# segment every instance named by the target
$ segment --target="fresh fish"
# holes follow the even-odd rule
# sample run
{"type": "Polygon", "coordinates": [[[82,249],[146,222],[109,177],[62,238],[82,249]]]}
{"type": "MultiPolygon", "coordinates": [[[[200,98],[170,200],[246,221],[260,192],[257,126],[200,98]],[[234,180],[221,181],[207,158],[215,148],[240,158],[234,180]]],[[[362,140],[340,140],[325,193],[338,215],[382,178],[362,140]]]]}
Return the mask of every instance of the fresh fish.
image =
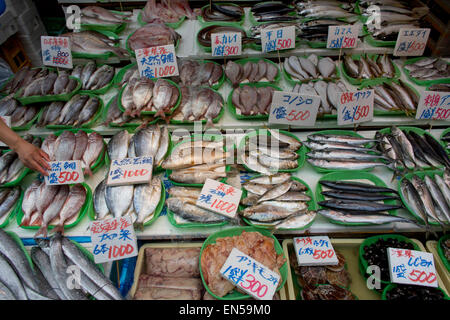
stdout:
{"type": "Polygon", "coordinates": [[[278,174],[270,175],[265,175],[260,177],[254,178],[248,181],[243,184],[244,187],[251,184],[262,184],[266,185],[281,184],[287,181],[291,178],[291,174],[287,173],[276,173],[278,174]]]}
{"type": "Polygon", "coordinates": [[[74,126],[81,125],[86,123],[95,115],[98,110],[100,105],[100,99],[96,97],[92,97],[87,100],[82,109],[78,117],[73,123],[74,126]]]}
{"type": "Polygon", "coordinates": [[[0,253],[0,281],[9,289],[10,289],[16,299],[21,300],[28,300],[28,298],[24,286],[16,273],[14,269],[10,264],[7,257],[0,253]]]}
{"type": "Polygon", "coordinates": [[[167,152],[169,145],[170,139],[168,130],[167,126],[162,126],[161,129],[161,133],[159,141],[159,146],[155,155],[154,162],[156,166],[159,166],[163,160],[163,159],[167,152]]]}
{"type": "Polygon", "coordinates": [[[291,216],[276,224],[275,227],[276,230],[285,229],[298,229],[303,228],[310,224],[312,222],[313,222],[316,216],[316,212],[314,211],[306,211],[305,213],[295,214],[291,216]]]}
{"type": "Polygon", "coordinates": [[[58,216],[63,208],[63,206],[69,194],[69,189],[68,185],[61,185],[58,192],[54,198],[52,202],[43,213],[41,225],[40,229],[36,232],[35,237],[41,234],[45,237],[47,237],[47,231],[48,227],[52,220],[58,216]]]}
{"type": "Polygon", "coordinates": [[[0,207],[0,218],[4,217],[7,213],[9,213],[18,200],[21,192],[19,187],[15,187],[11,189],[10,190],[5,199],[1,202],[0,207]]]}
{"type": "Polygon", "coordinates": [[[289,180],[271,189],[264,193],[258,201],[258,203],[274,199],[284,194],[291,188],[292,184],[293,183],[289,180]]]}
{"type": "Polygon", "coordinates": [[[63,93],[69,81],[69,77],[67,73],[60,73],[58,77],[56,79],[54,83],[53,90],[53,94],[57,95],[63,93]]]}
{"type": "Polygon", "coordinates": [[[225,166],[221,166],[213,171],[207,171],[199,170],[201,171],[189,170],[173,170],[169,177],[173,181],[181,183],[196,184],[204,184],[208,178],[210,179],[217,180],[221,178],[226,178],[225,166]]]}
{"type": "Polygon", "coordinates": [[[329,188],[344,191],[355,192],[378,193],[382,192],[387,193],[398,193],[396,190],[389,188],[366,183],[359,182],[339,181],[319,180],[320,184],[329,188]]]}
{"type": "Polygon", "coordinates": [[[320,205],[329,208],[337,210],[354,211],[358,211],[377,212],[393,210],[398,209],[404,207],[401,205],[396,205],[384,204],[376,202],[372,202],[355,200],[339,200],[333,199],[331,200],[326,200],[317,203],[320,205]]]}
{"type": "Polygon", "coordinates": [[[47,185],[43,182],[36,191],[36,205],[37,213],[41,218],[45,211],[47,209],[54,199],[59,190],[59,186],[53,185],[47,185]]]}
{"type": "Polygon", "coordinates": [[[361,170],[373,168],[380,166],[390,167],[392,166],[383,163],[370,161],[356,160],[349,160],[351,159],[343,160],[331,160],[323,159],[307,158],[307,160],[311,165],[322,168],[333,170],[339,169],[356,170],[361,170]]]}
{"type": "Polygon", "coordinates": [[[434,177],[434,179],[438,185],[447,202],[448,206],[450,206],[450,187],[449,187],[441,176],[437,174],[435,174],[434,177]]]}
{"type": "Polygon", "coordinates": [[[311,197],[302,192],[292,191],[288,191],[282,195],[274,199],[274,200],[279,201],[301,201],[306,202],[311,200],[311,197]]]}
{"type": "Polygon", "coordinates": [[[334,210],[326,210],[320,209],[317,213],[329,219],[341,222],[348,223],[361,223],[380,224],[396,222],[404,222],[417,224],[413,221],[402,217],[379,213],[370,213],[358,214],[350,213],[342,211],[334,210]]]}
{"type": "Polygon", "coordinates": [[[411,182],[418,193],[423,204],[426,214],[434,220],[443,225],[443,223],[438,216],[433,201],[432,197],[429,190],[426,187],[425,182],[421,180],[418,176],[414,175],[411,179],[411,182]]]}
{"type": "MultiPolygon", "coordinates": [[[[286,207],[282,207],[265,203],[262,203],[255,206],[249,207],[240,212],[242,216],[251,220],[261,222],[271,222],[281,220],[286,218],[301,210],[304,211],[307,209],[307,205],[303,203],[301,206],[296,206],[302,208],[297,210],[293,209],[290,209],[286,207]]],[[[288,204],[288,202],[285,203],[288,204]]]]}
{"type": "MultiPolygon", "coordinates": [[[[253,179],[243,184],[243,188],[250,192],[261,196],[272,189],[272,186],[268,184],[261,184],[253,182],[253,179]]],[[[290,181],[289,180],[282,182],[284,183],[288,181],[290,181]]]]}
{"type": "Polygon", "coordinates": [[[99,183],[95,189],[93,198],[93,202],[95,213],[95,219],[97,220],[101,220],[110,214],[106,201],[106,178],[99,183]]]}
{"type": "Polygon", "coordinates": [[[119,160],[123,159],[127,157],[128,150],[128,146],[131,136],[126,130],[122,130],[115,134],[108,143],[108,155],[111,161],[112,160],[119,160]]]}
{"type": "Polygon", "coordinates": [[[65,131],[59,135],[55,142],[54,151],[55,156],[55,160],[58,161],[71,160],[72,158],[75,147],[76,141],[76,137],[74,133],[70,131],[65,131]]]}
{"type": "Polygon", "coordinates": [[[109,210],[115,218],[119,218],[123,216],[127,213],[129,209],[132,204],[133,199],[134,185],[125,185],[123,186],[107,186],[105,191],[106,201],[107,206],[109,210]]]}
{"type": "Polygon", "coordinates": [[[218,223],[226,221],[227,219],[226,217],[207,210],[201,208],[195,205],[196,202],[195,199],[189,198],[179,198],[171,197],[166,200],[167,208],[175,214],[178,215],[187,220],[195,222],[208,223],[218,223]]]}
{"type": "Polygon", "coordinates": [[[162,191],[160,178],[154,177],[150,184],[142,184],[135,186],[134,191],[133,204],[134,202],[134,209],[138,217],[135,223],[138,229],[143,230],[143,225],[146,220],[153,215],[160,200],[162,191]]]}
{"type": "Polygon", "coordinates": [[[383,156],[370,154],[356,151],[352,151],[344,149],[327,149],[329,150],[312,151],[306,154],[308,157],[320,159],[344,159],[367,160],[379,160],[383,159],[387,160],[387,158],[383,156]]]}
{"type": "Polygon", "coordinates": [[[59,219],[58,224],[55,225],[54,232],[59,232],[63,234],[64,232],[64,225],[73,217],[80,212],[81,209],[85,202],[86,198],[86,190],[80,183],[71,187],[59,214],[58,213],[59,219]]]}
{"type": "Polygon", "coordinates": [[[169,195],[173,197],[188,197],[196,199],[200,196],[201,192],[201,188],[191,187],[184,187],[172,186],[168,191],[169,195]]]}
{"type": "Polygon", "coordinates": [[[73,32],[62,34],[61,36],[70,38],[71,48],[72,52],[84,53],[95,54],[101,54],[112,53],[116,55],[119,59],[124,59],[129,57],[128,51],[122,48],[113,46],[110,41],[106,41],[103,34],[93,31],[83,31],[79,32],[73,32]]]}
{"type": "Polygon", "coordinates": [[[331,191],[322,191],[322,195],[332,198],[337,199],[347,200],[370,201],[374,201],[387,200],[394,199],[398,201],[399,197],[395,195],[387,195],[379,193],[358,192],[358,193],[354,192],[342,191],[333,191],[329,190],[331,191]]]}
{"type": "Polygon", "coordinates": [[[434,202],[440,210],[444,215],[446,219],[446,223],[450,223],[450,208],[447,203],[446,199],[440,189],[436,182],[429,176],[425,174],[424,179],[425,183],[434,202]]]}
{"type": "Polygon", "coordinates": [[[96,65],[95,62],[91,61],[89,61],[83,68],[82,70],[80,79],[82,83],[82,88],[85,89],[89,89],[89,82],[96,69],[96,65]]]}
{"type": "Polygon", "coordinates": [[[357,137],[352,136],[348,135],[339,135],[319,134],[311,134],[307,136],[308,139],[313,141],[325,143],[325,142],[336,143],[344,143],[354,145],[363,145],[372,142],[377,142],[377,140],[357,137]]]}
{"type": "Polygon", "coordinates": [[[97,160],[102,152],[104,147],[103,137],[99,134],[95,132],[89,133],[87,146],[84,153],[82,157],[82,166],[85,170],[88,175],[92,176],[91,168],[97,160]]]}

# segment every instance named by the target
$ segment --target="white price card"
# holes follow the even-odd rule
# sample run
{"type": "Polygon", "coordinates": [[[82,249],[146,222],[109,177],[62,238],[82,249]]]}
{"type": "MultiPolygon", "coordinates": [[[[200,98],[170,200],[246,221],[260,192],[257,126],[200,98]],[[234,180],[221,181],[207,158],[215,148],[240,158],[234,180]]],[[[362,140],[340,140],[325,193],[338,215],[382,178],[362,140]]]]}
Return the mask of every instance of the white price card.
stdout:
{"type": "MultiPolygon", "coordinates": [[[[11,127],[11,117],[9,116],[0,116],[0,119],[9,127],[11,127]]],[[[0,147],[7,147],[7,145],[1,141],[0,142],[0,147]]]]}
{"type": "Polygon", "coordinates": [[[196,202],[197,206],[201,207],[228,217],[233,218],[235,217],[239,204],[242,193],[242,190],[233,186],[208,178],[205,182],[200,195],[196,202]]]}
{"type": "Polygon", "coordinates": [[[237,56],[242,54],[242,32],[228,32],[226,33],[211,33],[211,44],[212,56],[237,56]]]}
{"type": "Polygon", "coordinates": [[[69,161],[54,161],[48,163],[51,169],[48,171],[49,175],[44,178],[46,185],[58,185],[69,184],[84,183],[84,176],[81,161],[77,160],[71,160],[69,161]]]}
{"type": "Polygon", "coordinates": [[[321,101],[319,96],[302,94],[291,92],[274,91],[269,117],[269,123],[293,125],[298,126],[314,126],[316,119],[320,102],[321,101]]]}
{"type": "Polygon", "coordinates": [[[153,157],[144,156],[143,157],[127,158],[119,160],[112,160],[111,163],[108,175],[107,184],[109,186],[114,186],[136,184],[148,183],[152,180],[153,161],[153,157]]]}
{"type": "Polygon", "coordinates": [[[339,261],[338,260],[334,249],[328,236],[309,236],[307,237],[299,237],[293,238],[293,241],[297,259],[299,266],[314,266],[333,265],[337,265],[339,261]]]}
{"type": "Polygon", "coordinates": [[[72,58],[70,38],[65,37],[41,36],[41,47],[42,53],[43,65],[64,68],[73,69],[72,58]]]}
{"type": "Polygon", "coordinates": [[[135,50],[136,59],[138,66],[139,73],[141,77],[154,78],[158,78],[176,76],[180,75],[179,74],[176,54],[175,52],[175,48],[173,44],[152,47],[139,49],[135,50]]]}
{"type": "Polygon", "coordinates": [[[434,287],[438,287],[438,283],[433,255],[432,253],[407,249],[391,248],[387,250],[390,273],[390,278],[393,283],[416,285],[434,287]]]}
{"type": "Polygon", "coordinates": [[[271,29],[262,29],[261,34],[262,52],[269,52],[279,50],[290,49],[295,48],[296,40],[296,35],[295,26],[290,26],[288,27],[277,28],[271,29]]]}
{"type": "Polygon", "coordinates": [[[358,123],[367,122],[372,121],[373,117],[374,93],[373,89],[368,90],[364,89],[365,90],[359,90],[355,92],[343,92],[339,97],[339,101],[337,112],[337,119],[338,125],[350,125],[358,123]]]}
{"type": "Polygon", "coordinates": [[[422,56],[426,47],[428,39],[430,32],[430,28],[401,28],[399,32],[393,54],[395,56],[422,56]]]}
{"type": "Polygon", "coordinates": [[[89,228],[91,236],[92,248],[95,263],[101,263],[123,259],[136,256],[138,255],[137,241],[130,215],[124,217],[92,221],[89,228]]]}
{"type": "Polygon", "coordinates": [[[421,120],[450,120],[450,92],[424,91],[420,98],[420,99],[416,113],[416,119],[421,120]]]}
{"type": "Polygon", "coordinates": [[[271,300],[281,280],[280,275],[276,273],[236,248],[233,248],[225,263],[220,270],[221,275],[235,285],[242,289],[255,298],[261,300],[271,300]]]}
{"type": "Polygon", "coordinates": [[[328,27],[327,48],[337,49],[352,48],[356,48],[357,45],[360,26],[356,24],[354,25],[330,26],[328,27]]]}

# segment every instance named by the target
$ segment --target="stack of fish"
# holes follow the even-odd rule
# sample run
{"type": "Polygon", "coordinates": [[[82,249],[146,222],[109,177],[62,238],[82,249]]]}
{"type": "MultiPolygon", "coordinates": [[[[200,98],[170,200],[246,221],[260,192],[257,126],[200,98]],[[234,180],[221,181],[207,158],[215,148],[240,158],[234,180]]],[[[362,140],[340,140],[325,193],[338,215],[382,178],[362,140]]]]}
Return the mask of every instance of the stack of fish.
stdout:
{"type": "Polygon", "coordinates": [[[176,47],[177,41],[182,38],[175,30],[167,26],[162,22],[152,22],[138,29],[128,38],[127,42],[128,46],[133,52],[138,49],[147,48],[156,46],[160,46],[172,44],[176,47]]]}
{"type": "Polygon", "coordinates": [[[249,169],[253,171],[268,175],[272,175],[280,170],[294,170],[298,168],[298,152],[303,144],[295,138],[285,134],[276,129],[266,129],[270,132],[270,136],[265,134],[260,133],[252,137],[246,138],[245,144],[243,150],[239,150],[242,163],[249,169]]]}
{"type": "Polygon", "coordinates": [[[179,79],[182,84],[186,86],[209,86],[211,87],[219,82],[223,74],[222,68],[219,64],[209,61],[204,63],[189,59],[179,59],[178,62],[179,75],[179,79]]]}
{"type": "Polygon", "coordinates": [[[377,132],[375,136],[377,142],[377,149],[383,153],[385,157],[389,159],[395,166],[398,170],[402,168],[407,169],[414,170],[422,168],[439,167],[444,166],[450,169],[450,159],[444,147],[430,135],[425,133],[421,135],[411,130],[402,130],[393,126],[389,133],[384,134],[377,132]]]}
{"type": "MultiPolygon", "coordinates": [[[[110,104],[109,108],[108,108],[104,125],[107,126],[111,123],[115,124],[116,125],[122,125],[131,121],[132,119],[130,116],[126,115],[120,110],[118,102],[119,100],[119,94],[117,94],[113,99],[112,97],[113,101],[110,104]]],[[[140,119],[136,118],[138,121],[140,121],[140,119]]]]}
{"type": "Polygon", "coordinates": [[[423,81],[444,79],[450,77],[450,67],[447,62],[440,58],[430,58],[421,59],[411,64],[404,65],[404,69],[409,70],[409,76],[415,79],[423,81]]]}
{"type": "Polygon", "coordinates": [[[351,77],[357,79],[372,79],[381,77],[390,78],[395,78],[395,69],[394,65],[392,61],[388,55],[379,55],[376,60],[371,58],[367,56],[361,55],[358,60],[354,59],[351,55],[346,55],[343,62],[343,66],[347,74],[351,77]]]}
{"type": "Polygon", "coordinates": [[[293,80],[298,81],[304,81],[316,79],[328,79],[336,77],[336,63],[329,57],[321,58],[319,59],[316,54],[311,54],[307,57],[295,56],[286,57],[283,64],[285,71],[290,75],[293,80]]]}
{"type": "Polygon", "coordinates": [[[240,22],[242,18],[245,14],[244,9],[237,5],[225,4],[220,4],[212,3],[211,5],[207,5],[203,7],[201,11],[201,15],[204,21],[209,22],[217,21],[226,22],[240,22]]]}
{"type": "Polygon", "coordinates": [[[0,100],[0,116],[9,116],[11,123],[11,127],[20,127],[25,125],[31,121],[36,115],[39,111],[41,107],[34,105],[30,105],[24,106],[20,104],[17,100],[13,98],[12,94],[0,100]]]}
{"type": "Polygon", "coordinates": [[[142,19],[145,23],[151,23],[155,21],[159,21],[169,23],[173,23],[178,22],[182,18],[186,16],[189,19],[195,19],[196,17],[187,0],[162,0],[158,1],[154,0],[148,0],[143,10],[142,19]]]}
{"type": "Polygon", "coordinates": [[[49,225],[55,226],[54,231],[63,233],[65,225],[68,225],[76,221],[79,213],[86,200],[86,190],[84,186],[80,184],[76,184],[71,186],[67,185],[47,185],[44,181],[34,180],[31,184],[25,191],[22,206],[23,217],[20,226],[41,226],[34,237],[36,237],[41,234],[46,238],[49,225]]]}
{"type": "Polygon", "coordinates": [[[375,109],[391,111],[397,110],[401,110],[408,114],[415,112],[419,102],[420,97],[404,82],[400,79],[398,79],[398,84],[396,81],[386,82],[382,84],[368,86],[366,89],[373,89],[375,94],[374,97],[374,107],[375,109]]]}
{"type": "Polygon", "coordinates": [[[132,16],[132,12],[122,12],[121,14],[115,13],[99,6],[86,6],[81,11],[81,24],[94,25],[112,26],[128,22],[132,16]]]}
{"type": "Polygon", "coordinates": [[[241,83],[246,83],[267,82],[272,82],[278,74],[278,69],[272,63],[268,62],[264,59],[261,59],[256,62],[249,61],[244,64],[236,63],[230,60],[227,63],[225,67],[225,73],[228,78],[231,82],[234,88],[241,83]]]}
{"type": "Polygon", "coordinates": [[[211,48],[211,34],[216,33],[223,33],[234,32],[241,33],[242,45],[243,46],[246,44],[256,41],[254,40],[256,39],[247,37],[247,36],[244,30],[240,28],[229,25],[230,26],[215,25],[211,25],[201,29],[197,34],[197,41],[204,47],[211,48]]]}
{"type": "Polygon", "coordinates": [[[232,93],[232,102],[236,109],[236,113],[239,115],[249,116],[260,115],[268,115],[272,101],[273,93],[276,89],[270,86],[258,87],[251,86],[247,85],[243,85],[243,86],[235,88],[232,93]]]}
{"type": "Polygon", "coordinates": [[[1,188],[0,191],[0,224],[2,224],[9,215],[19,199],[21,192],[21,191],[20,187],[16,186],[17,187],[5,188],[1,188]]]}
{"type": "MultiPolygon", "coordinates": [[[[5,184],[17,180],[26,168],[22,162],[19,158],[17,153],[13,149],[2,154],[0,158],[0,184],[5,184]]],[[[28,133],[22,138],[26,141],[40,148],[42,143],[42,139],[38,137],[34,137],[28,133]]]]}
{"type": "Polygon", "coordinates": [[[305,40],[312,42],[327,42],[328,34],[328,30],[329,26],[333,26],[348,25],[348,23],[342,21],[326,18],[317,18],[319,19],[308,20],[303,22],[296,25],[296,34],[300,39],[305,40]]]}
{"type": "Polygon", "coordinates": [[[100,99],[96,96],[92,96],[81,94],[76,94],[67,102],[55,101],[45,107],[41,116],[37,124],[38,126],[55,125],[63,125],[77,127],[90,122],[100,110],[101,106],[100,99]]]}
{"type": "Polygon", "coordinates": [[[448,132],[444,135],[441,138],[441,140],[445,143],[446,147],[446,150],[449,151],[450,151],[450,131],[448,132]]]}
{"type": "Polygon", "coordinates": [[[434,84],[429,87],[428,90],[432,91],[449,92],[450,90],[450,83],[437,83],[439,84],[434,84]]]}
{"type": "Polygon", "coordinates": [[[246,218],[258,225],[269,226],[276,229],[283,228],[288,229],[303,228],[314,220],[316,213],[312,211],[308,211],[308,204],[312,199],[304,192],[309,189],[299,181],[291,179],[290,173],[280,173],[273,175],[263,175],[249,180],[242,185],[247,192],[247,197],[240,202],[247,207],[239,212],[241,216],[246,218]]]}
{"type": "Polygon", "coordinates": [[[307,154],[307,161],[313,166],[327,170],[361,170],[370,169],[379,166],[390,166],[382,162],[378,162],[381,160],[388,160],[385,156],[381,155],[380,152],[364,146],[370,143],[375,142],[378,140],[357,137],[349,135],[319,134],[309,134],[305,143],[303,144],[311,150],[307,154]]]}
{"type": "Polygon", "coordinates": [[[41,69],[38,73],[33,76],[32,77],[31,81],[26,81],[20,86],[24,88],[22,89],[20,97],[39,96],[53,95],[64,94],[73,92],[76,88],[78,84],[75,79],[70,79],[68,73],[64,71],[57,73],[48,69],[41,69]]]}
{"type": "Polygon", "coordinates": [[[114,67],[108,65],[104,65],[98,68],[93,60],[84,65],[79,65],[75,66],[72,72],[71,76],[72,76],[78,79],[82,82],[81,90],[97,90],[103,88],[111,82],[115,75],[115,71],[114,67]]]}
{"type": "Polygon", "coordinates": [[[172,181],[187,184],[204,184],[207,178],[215,180],[226,177],[226,166],[225,161],[228,155],[224,150],[224,145],[223,141],[193,140],[179,143],[172,151],[170,155],[160,166],[164,169],[172,171],[169,177],[172,181]]]}
{"type": "Polygon", "coordinates": [[[296,20],[299,18],[295,14],[296,11],[294,7],[290,6],[278,1],[271,1],[269,2],[264,2],[253,5],[250,10],[254,17],[257,22],[261,22],[288,21],[296,20]]]}

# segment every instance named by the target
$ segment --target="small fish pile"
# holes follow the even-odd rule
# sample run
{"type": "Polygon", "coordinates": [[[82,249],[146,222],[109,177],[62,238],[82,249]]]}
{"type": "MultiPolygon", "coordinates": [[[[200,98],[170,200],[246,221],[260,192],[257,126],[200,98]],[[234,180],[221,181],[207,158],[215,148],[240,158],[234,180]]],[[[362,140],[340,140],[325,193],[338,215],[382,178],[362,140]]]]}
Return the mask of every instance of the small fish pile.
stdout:
{"type": "Polygon", "coordinates": [[[385,110],[390,111],[401,110],[408,114],[415,112],[419,102],[420,97],[403,81],[401,79],[397,79],[398,83],[395,81],[389,82],[391,83],[386,82],[382,84],[368,86],[366,89],[374,89],[374,108],[380,110],[385,110]]]}
{"type": "Polygon", "coordinates": [[[182,38],[175,30],[167,26],[162,22],[153,22],[139,28],[131,35],[127,41],[128,47],[133,51],[139,49],[172,44],[176,47],[177,41],[182,38]]]}
{"type": "Polygon", "coordinates": [[[317,19],[307,20],[296,24],[296,33],[297,37],[307,41],[314,42],[327,42],[328,34],[328,30],[329,26],[339,26],[348,25],[350,23],[330,18],[315,18],[317,19]]]}
{"type": "Polygon", "coordinates": [[[336,19],[346,20],[348,24],[348,22],[353,22],[358,20],[358,16],[350,11],[353,11],[353,7],[348,1],[347,3],[340,1],[333,0],[321,1],[317,1],[301,0],[299,1],[295,1],[295,5],[297,9],[297,12],[302,18],[320,20],[338,20],[336,19]]]}
{"type": "Polygon", "coordinates": [[[376,142],[376,140],[348,135],[320,134],[309,134],[305,143],[303,144],[311,150],[307,154],[307,160],[311,165],[322,169],[333,170],[363,170],[373,168],[379,166],[388,166],[384,163],[378,161],[388,159],[379,153],[381,152],[364,146],[369,143],[376,142]]]}
{"type": "Polygon", "coordinates": [[[341,181],[319,180],[320,185],[323,187],[322,194],[326,199],[317,203],[323,207],[318,213],[331,220],[347,223],[378,224],[397,222],[412,222],[408,219],[394,216],[385,211],[395,210],[404,207],[400,204],[386,204],[383,200],[398,200],[397,191],[386,187],[377,186],[372,183],[351,180],[341,181]]]}
{"type": "Polygon", "coordinates": [[[367,56],[361,55],[359,58],[359,60],[355,59],[350,55],[345,55],[343,62],[343,66],[347,74],[351,77],[357,79],[372,79],[381,77],[390,78],[395,78],[395,69],[394,65],[392,61],[388,55],[380,55],[376,58],[371,58],[367,56]]]}
{"type": "Polygon", "coordinates": [[[212,3],[211,5],[207,5],[203,7],[201,11],[201,15],[204,21],[209,22],[215,21],[230,22],[240,22],[242,18],[245,14],[244,9],[237,5],[225,4],[220,4],[212,3]]]}
{"type": "Polygon", "coordinates": [[[99,6],[88,6],[81,9],[81,24],[111,26],[121,24],[130,21],[130,17],[132,16],[132,12],[122,12],[121,14],[115,13],[99,6]]]}
{"type": "Polygon", "coordinates": [[[211,48],[211,34],[216,33],[221,33],[234,32],[241,33],[242,45],[246,44],[250,42],[256,41],[252,38],[248,38],[244,30],[236,27],[231,26],[211,25],[201,29],[197,34],[197,39],[200,44],[201,45],[208,48],[211,48]]]}
{"type": "Polygon", "coordinates": [[[44,68],[33,76],[32,80],[21,86],[24,88],[21,92],[20,97],[40,96],[64,94],[73,92],[76,88],[78,84],[76,80],[69,78],[69,74],[65,71],[61,71],[57,73],[44,68]]]}
{"type": "Polygon", "coordinates": [[[242,163],[248,168],[253,171],[268,175],[272,175],[280,170],[297,169],[298,167],[298,152],[303,144],[295,138],[285,134],[276,129],[267,129],[271,136],[264,134],[259,133],[259,134],[249,138],[245,141],[244,150],[239,150],[242,163]]]}
{"type": "Polygon", "coordinates": [[[424,58],[410,64],[404,65],[404,69],[409,71],[409,76],[413,78],[421,81],[436,80],[448,78],[450,77],[450,65],[444,60],[440,58],[424,58]]]}
{"type": "Polygon", "coordinates": [[[83,185],[77,184],[71,186],[67,185],[47,185],[44,181],[34,180],[31,184],[25,191],[21,209],[23,213],[23,217],[20,226],[41,226],[35,235],[35,238],[42,234],[43,237],[47,237],[48,229],[49,226],[54,226],[53,232],[59,232],[64,233],[64,225],[69,225],[76,220],[81,209],[85,203],[87,191],[83,185]]]}
{"type": "Polygon", "coordinates": [[[21,192],[21,190],[19,186],[14,187],[6,188],[1,188],[0,191],[0,225],[1,223],[2,225],[9,215],[19,199],[21,192]]]}
{"type": "Polygon", "coordinates": [[[313,199],[304,192],[309,189],[304,184],[296,180],[292,179],[290,173],[280,173],[273,175],[264,175],[247,181],[242,186],[247,192],[247,197],[240,202],[247,207],[238,213],[242,216],[257,225],[268,226],[278,229],[287,229],[300,228],[304,227],[313,221],[316,215],[315,212],[308,210],[309,202],[313,199]]]}
{"type": "MultiPolygon", "coordinates": [[[[13,150],[9,150],[0,156],[0,184],[5,184],[17,180],[26,168],[22,162],[19,158],[17,153],[13,150]]],[[[39,137],[34,137],[29,134],[27,134],[22,138],[26,141],[40,148],[43,140],[39,137]]]]}
{"type": "Polygon", "coordinates": [[[450,83],[442,83],[438,84],[434,84],[432,85],[428,88],[431,92],[432,91],[449,92],[450,90],[450,83]]]}
{"type": "Polygon", "coordinates": [[[16,127],[20,127],[25,125],[29,123],[37,114],[40,110],[40,106],[32,105],[22,106],[17,100],[13,98],[12,94],[0,100],[0,116],[9,116],[10,118],[12,128],[16,127]]]}
{"type": "Polygon", "coordinates": [[[298,81],[306,81],[316,79],[328,79],[336,77],[336,62],[329,57],[319,58],[315,54],[311,54],[308,56],[294,56],[286,57],[283,64],[285,71],[290,75],[293,80],[298,81]]]}
{"type": "Polygon", "coordinates": [[[172,23],[178,22],[180,19],[186,16],[189,19],[195,19],[196,17],[187,0],[148,0],[142,12],[142,20],[146,23],[151,23],[157,21],[159,22],[172,23]]]}
{"type": "Polygon", "coordinates": [[[296,11],[294,7],[290,6],[279,1],[272,1],[268,2],[264,2],[258,3],[252,6],[250,10],[254,17],[257,22],[261,22],[288,21],[296,20],[299,18],[295,14],[296,11]]]}
{"type": "Polygon", "coordinates": [[[180,83],[186,86],[209,86],[211,87],[219,82],[223,74],[222,67],[218,64],[210,61],[203,63],[195,60],[187,59],[178,59],[179,77],[180,83]]]}
{"type": "Polygon", "coordinates": [[[114,67],[108,65],[104,65],[98,68],[93,60],[84,65],[76,65],[70,75],[78,79],[82,82],[81,90],[97,90],[103,88],[111,82],[114,77],[115,73],[114,67]]]}
{"type": "Polygon", "coordinates": [[[248,85],[244,85],[234,89],[232,95],[232,102],[236,109],[236,113],[239,115],[249,116],[260,115],[268,115],[272,101],[273,93],[276,89],[270,86],[258,87],[248,85]]]}
{"type": "Polygon", "coordinates": [[[256,62],[248,61],[244,64],[235,63],[231,60],[228,61],[225,67],[225,73],[228,78],[231,82],[234,88],[241,83],[245,83],[268,82],[272,82],[278,74],[278,70],[276,66],[269,62],[264,59],[260,59],[256,62]]]}
{"type": "Polygon", "coordinates": [[[343,81],[339,80],[335,82],[328,82],[321,80],[317,81],[297,84],[293,87],[292,92],[296,92],[302,94],[311,95],[315,95],[320,96],[320,102],[318,112],[320,114],[336,114],[339,103],[340,94],[349,90],[343,81]]]}

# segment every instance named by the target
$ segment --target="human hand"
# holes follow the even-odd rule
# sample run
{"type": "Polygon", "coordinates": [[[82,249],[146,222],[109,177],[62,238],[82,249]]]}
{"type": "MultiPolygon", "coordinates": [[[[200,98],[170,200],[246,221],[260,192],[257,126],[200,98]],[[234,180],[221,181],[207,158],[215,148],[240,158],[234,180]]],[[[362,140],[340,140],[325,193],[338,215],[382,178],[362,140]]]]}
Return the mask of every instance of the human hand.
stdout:
{"type": "Polygon", "coordinates": [[[34,145],[24,140],[20,140],[15,150],[18,154],[19,158],[25,166],[35,171],[39,172],[45,176],[49,176],[47,170],[50,170],[51,168],[48,162],[50,159],[47,153],[42,150],[34,145]]]}

